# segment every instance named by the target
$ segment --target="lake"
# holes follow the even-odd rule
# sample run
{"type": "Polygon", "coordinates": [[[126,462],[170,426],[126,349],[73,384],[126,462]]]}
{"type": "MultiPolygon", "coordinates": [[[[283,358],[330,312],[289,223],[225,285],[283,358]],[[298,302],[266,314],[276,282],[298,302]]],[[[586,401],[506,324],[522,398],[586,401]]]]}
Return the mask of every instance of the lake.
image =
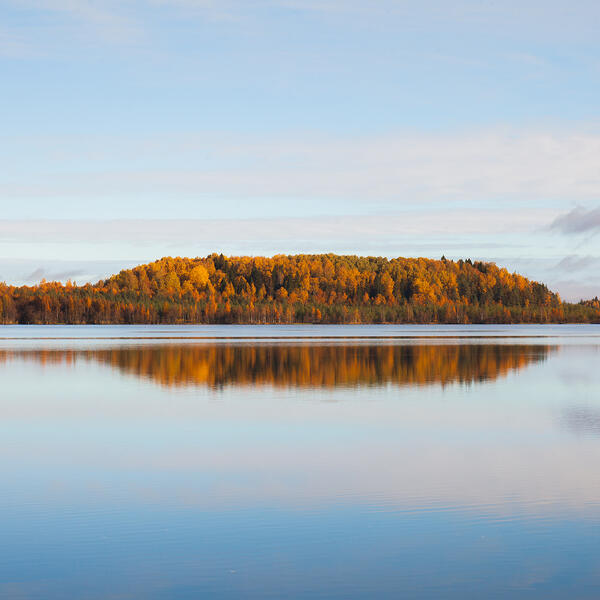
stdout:
{"type": "Polygon", "coordinates": [[[332,599],[597,598],[600,584],[600,326],[6,326],[0,327],[0,481],[0,599],[74,599],[325,598],[332,599]]]}

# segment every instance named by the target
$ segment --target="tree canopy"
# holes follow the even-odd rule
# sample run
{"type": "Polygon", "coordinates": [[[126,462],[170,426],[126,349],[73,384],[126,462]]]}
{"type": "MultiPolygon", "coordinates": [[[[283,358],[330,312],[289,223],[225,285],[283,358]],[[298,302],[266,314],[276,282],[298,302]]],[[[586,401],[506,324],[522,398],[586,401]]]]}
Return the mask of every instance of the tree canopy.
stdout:
{"type": "Polygon", "coordinates": [[[213,254],[206,257],[188,258],[168,257],[127,270],[97,283],[78,286],[72,283],[44,282],[34,286],[11,286],[0,283],[0,323],[57,323],[454,323],[509,323],[600,322],[600,306],[596,300],[577,304],[565,303],[544,285],[490,263],[466,260],[366,257],[329,254],[309,255],[279,255],[272,257],[229,257],[213,254]]]}

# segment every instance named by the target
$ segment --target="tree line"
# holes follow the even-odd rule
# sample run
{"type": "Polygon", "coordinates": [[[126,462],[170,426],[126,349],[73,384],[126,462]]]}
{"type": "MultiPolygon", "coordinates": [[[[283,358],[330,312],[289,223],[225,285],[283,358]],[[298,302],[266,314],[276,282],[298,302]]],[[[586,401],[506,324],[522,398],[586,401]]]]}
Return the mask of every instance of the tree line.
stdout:
{"type": "Polygon", "coordinates": [[[597,300],[573,304],[564,302],[544,285],[487,262],[462,260],[344,256],[331,254],[309,255],[280,255],[272,257],[230,257],[213,254],[200,258],[165,258],[127,270],[95,284],[76,285],[42,281],[38,285],[17,287],[0,283],[0,322],[6,324],[65,324],[270,323],[519,323],[600,322],[600,306],[597,300]]]}

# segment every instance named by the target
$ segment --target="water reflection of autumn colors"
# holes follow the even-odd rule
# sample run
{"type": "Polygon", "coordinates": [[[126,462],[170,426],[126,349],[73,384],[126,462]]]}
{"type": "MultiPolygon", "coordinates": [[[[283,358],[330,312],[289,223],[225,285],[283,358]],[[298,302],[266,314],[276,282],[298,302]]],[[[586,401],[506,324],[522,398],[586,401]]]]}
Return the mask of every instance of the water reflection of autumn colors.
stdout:
{"type": "Polygon", "coordinates": [[[129,346],[98,349],[0,351],[0,360],[17,359],[34,360],[41,363],[68,363],[84,360],[108,365],[124,373],[132,374],[165,386],[207,386],[216,388],[229,385],[270,385],[278,387],[327,387],[394,384],[403,385],[466,383],[492,380],[527,366],[544,360],[555,347],[538,345],[459,344],[436,345],[360,344],[218,344],[204,344],[129,346]]]}

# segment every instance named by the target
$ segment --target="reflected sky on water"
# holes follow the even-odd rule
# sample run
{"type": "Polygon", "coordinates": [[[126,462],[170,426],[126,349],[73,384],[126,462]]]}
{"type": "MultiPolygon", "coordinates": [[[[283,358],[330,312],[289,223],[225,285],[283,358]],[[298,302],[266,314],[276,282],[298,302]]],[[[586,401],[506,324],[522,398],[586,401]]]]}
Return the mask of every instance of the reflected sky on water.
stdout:
{"type": "Polygon", "coordinates": [[[0,328],[0,361],[0,444],[3,491],[1,497],[0,598],[399,598],[505,597],[510,598],[594,598],[600,581],[600,476],[596,474],[600,458],[600,339],[597,328],[546,329],[528,326],[520,335],[499,339],[473,336],[473,328],[454,329],[451,338],[330,339],[328,330],[319,339],[167,340],[146,329],[145,340],[129,339],[130,328],[94,328],[94,339],[67,340],[60,328],[43,328],[46,339],[14,334],[28,328],[0,328]]]}

